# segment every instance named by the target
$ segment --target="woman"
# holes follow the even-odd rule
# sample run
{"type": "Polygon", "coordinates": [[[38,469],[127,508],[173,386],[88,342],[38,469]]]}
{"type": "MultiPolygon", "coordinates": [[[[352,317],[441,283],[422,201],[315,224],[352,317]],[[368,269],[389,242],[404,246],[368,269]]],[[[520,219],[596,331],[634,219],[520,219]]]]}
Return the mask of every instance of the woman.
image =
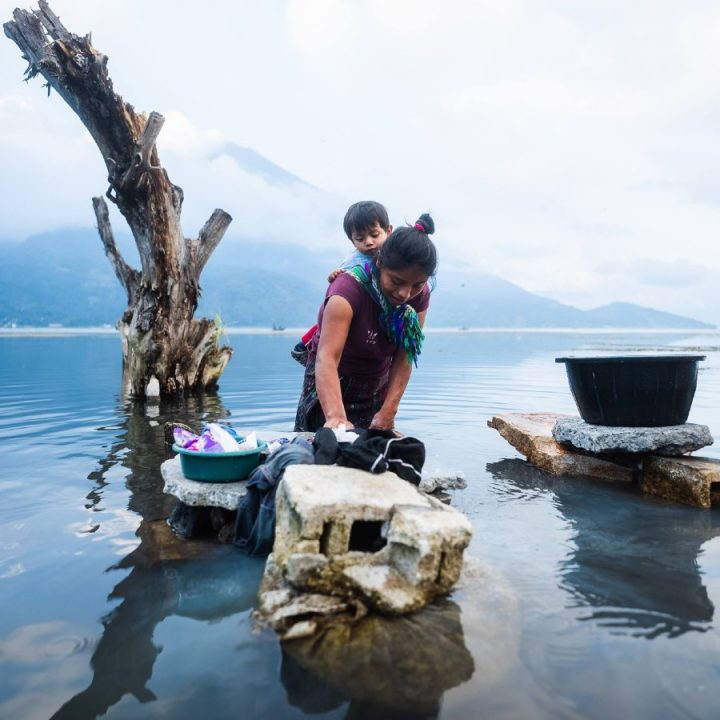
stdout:
{"type": "Polygon", "coordinates": [[[310,343],[303,387],[296,416],[295,431],[315,431],[322,427],[337,428],[341,426],[392,430],[399,405],[420,351],[423,338],[422,329],[431,294],[427,282],[435,273],[437,264],[436,248],[428,236],[434,232],[433,219],[425,213],[414,225],[396,229],[384,243],[373,265],[357,266],[341,274],[330,285],[318,317],[318,330],[310,343]]]}

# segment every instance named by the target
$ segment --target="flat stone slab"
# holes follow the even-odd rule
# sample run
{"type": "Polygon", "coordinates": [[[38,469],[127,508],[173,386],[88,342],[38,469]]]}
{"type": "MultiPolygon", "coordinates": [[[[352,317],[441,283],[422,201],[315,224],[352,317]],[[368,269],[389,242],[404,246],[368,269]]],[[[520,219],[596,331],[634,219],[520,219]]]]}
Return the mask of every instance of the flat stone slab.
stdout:
{"type": "Polygon", "coordinates": [[[646,454],[650,453],[667,456],[679,456],[713,444],[713,438],[708,426],[690,423],[674,426],[652,427],[615,427],[590,424],[578,417],[558,417],[552,430],[552,435],[557,442],[588,452],[600,454],[646,454]]]}
{"type": "Polygon", "coordinates": [[[696,457],[690,458],[674,458],[651,456],[643,460],[643,468],[640,485],[643,492],[666,499],[703,508],[709,508],[714,504],[720,504],[720,461],[712,459],[696,457]]]}
{"type": "Polygon", "coordinates": [[[164,482],[164,493],[174,496],[186,504],[192,506],[220,507],[229,510],[236,510],[242,497],[246,494],[247,480],[243,481],[227,483],[216,483],[200,482],[188,479],[182,473],[179,455],[162,463],[161,472],[164,482]]]}
{"type": "Polygon", "coordinates": [[[558,443],[553,436],[553,428],[560,419],[572,419],[574,417],[549,413],[510,413],[495,416],[488,422],[488,426],[497,430],[500,435],[537,467],[551,474],[560,476],[580,475],[608,481],[633,482],[633,472],[631,468],[611,461],[607,459],[583,454],[558,443]]]}

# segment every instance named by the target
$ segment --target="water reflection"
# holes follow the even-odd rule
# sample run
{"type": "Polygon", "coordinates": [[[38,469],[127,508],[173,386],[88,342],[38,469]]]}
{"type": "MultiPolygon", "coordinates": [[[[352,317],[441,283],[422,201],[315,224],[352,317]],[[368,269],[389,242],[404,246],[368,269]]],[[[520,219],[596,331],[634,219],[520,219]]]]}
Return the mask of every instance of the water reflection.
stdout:
{"type": "MultiPolygon", "coordinates": [[[[101,619],[103,630],[91,656],[92,679],[89,685],[64,703],[52,716],[54,720],[72,720],[101,717],[128,695],[145,704],[158,700],[149,685],[161,648],[153,639],[161,622],[173,615],[204,621],[216,620],[253,609],[265,562],[239,556],[233,547],[177,539],[165,521],[176,501],[163,495],[159,466],[168,455],[162,424],[172,419],[197,428],[201,423],[226,418],[228,414],[218,396],[211,395],[204,398],[151,406],[138,402],[122,403],[118,414],[123,417],[114,442],[88,478],[93,484],[86,497],[86,508],[92,517],[102,517],[103,498],[117,465],[128,470],[124,482],[130,491],[127,508],[141,518],[135,534],[140,544],[108,570],[126,572],[107,598],[118,605],[101,619]]],[[[459,606],[444,600],[409,618],[366,618],[355,626],[332,628],[318,638],[285,644],[280,679],[285,686],[291,703],[301,711],[311,713],[336,709],[349,702],[346,717],[438,717],[443,692],[473,676],[474,662],[464,643],[459,606]]],[[[99,523],[89,520],[87,532],[94,532],[99,523]]]]}
{"type": "Polygon", "coordinates": [[[178,615],[204,621],[221,618],[252,608],[263,567],[263,563],[251,562],[228,564],[227,556],[229,549],[176,540],[164,521],[143,521],[138,531],[142,543],[113,569],[131,568],[130,573],[114,587],[109,599],[119,601],[119,605],[102,619],[103,633],[91,658],[93,677],[90,685],[67,702],[53,715],[54,720],[93,718],[103,715],[126,695],[132,695],[142,703],[157,699],[147,685],[152,675],[154,664],[161,649],[152,641],[156,627],[169,615],[178,615]]]}
{"type": "Polygon", "coordinates": [[[345,718],[394,718],[438,718],[444,692],[470,679],[474,671],[474,661],[465,644],[459,606],[452,601],[444,600],[432,604],[419,613],[399,618],[366,617],[357,624],[330,628],[322,636],[283,643],[281,676],[290,703],[308,713],[328,712],[349,701],[345,718]]]}
{"type": "MultiPolygon", "coordinates": [[[[130,493],[128,508],[141,518],[136,534],[140,542],[133,551],[107,570],[130,571],[113,589],[108,600],[120,603],[102,619],[103,633],[91,657],[93,676],[90,685],[65,703],[52,717],[59,719],[94,718],[103,715],[127,694],[144,703],[157,699],[147,685],[160,649],[152,640],[156,627],[171,614],[205,621],[222,618],[252,608],[264,566],[263,562],[228,563],[228,557],[235,554],[231,548],[182,540],[175,537],[164,521],[176,501],[163,494],[159,466],[167,456],[163,432],[164,420],[171,419],[195,425],[227,417],[227,412],[217,396],[209,395],[203,398],[149,407],[141,402],[128,402],[123,406],[124,417],[117,440],[95,470],[87,477],[94,484],[87,496],[86,508],[91,512],[99,511],[109,471],[118,463],[130,471],[125,480],[130,493]]],[[[99,527],[91,522],[88,533],[99,527]]]]}
{"type": "Polygon", "coordinates": [[[591,620],[617,634],[629,634],[650,639],[660,636],[675,637],[691,631],[703,632],[709,629],[715,611],[698,568],[698,556],[704,543],[720,534],[720,519],[716,513],[662,503],[638,494],[634,489],[600,485],[587,481],[550,477],[523,460],[507,459],[486,465],[488,472],[496,479],[525,494],[542,489],[552,492],[555,505],[574,531],[574,548],[560,564],[561,586],[571,594],[578,608],[591,610],[578,615],[579,620],[591,620]]]}

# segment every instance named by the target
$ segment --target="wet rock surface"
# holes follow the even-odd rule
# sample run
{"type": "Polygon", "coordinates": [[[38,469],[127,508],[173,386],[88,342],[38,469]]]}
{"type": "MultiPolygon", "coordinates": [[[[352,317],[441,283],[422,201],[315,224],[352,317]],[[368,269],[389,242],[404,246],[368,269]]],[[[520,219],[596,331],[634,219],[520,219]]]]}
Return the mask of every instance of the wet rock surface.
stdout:
{"type": "Polygon", "coordinates": [[[640,484],[643,492],[670,500],[703,508],[709,508],[713,505],[720,505],[720,461],[697,457],[689,458],[649,457],[643,461],[643,471],[640,484]]]}
{"type": "Polygon", "coordinates": [[[488,426],[497,430],[503,438],[528,459],[535,466],[554,475],[580,475],[608,481],[631,482],[633,478],[633,468],[620,462],[616,462],[608,458],[595,457],[561,445],[553,436],[553,429],[560,420],[573,419],[573,416],[566,416],[549,413],[509,413],[495,416],[488,422],[488,426]]]}
{"type": "Polygon", "coordinates": [[[658,427],[614,427],[590,424],[578,417],[559,417],[552,428],[552,434],[555,440],[564,445],[568,445],[577,449],[599,454],[615,454],[619,453],[640,454],[652,453],[660,455],[675,456],[685,454],[713,444],[713,438],[708,427],[704,425],[686,423],[682,425],[658,427]]]}

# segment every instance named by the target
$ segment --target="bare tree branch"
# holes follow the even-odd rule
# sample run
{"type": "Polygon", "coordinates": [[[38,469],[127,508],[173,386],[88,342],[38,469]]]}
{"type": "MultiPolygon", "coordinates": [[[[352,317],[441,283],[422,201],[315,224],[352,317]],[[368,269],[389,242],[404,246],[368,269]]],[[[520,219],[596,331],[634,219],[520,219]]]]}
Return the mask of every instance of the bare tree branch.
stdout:
{"type": "Polygon", "coordinates": [[[130,304],[134,301],[140,281],[141,276],[139,272],[126,263],[117,247],[111,227],[107,205],[102,197],[93,197],[92,202],[98,225],[98,229],[107,256],[121,284],[128,294],[128,303],[130,304]]]}
{"type": "Polygon", "coordinates": [[[147,170],[162,170],[161,165],[152,165],[151,158],[153,148],[165,121],[164,116],[156,112],[151,112],[142,134],[136,144],[132,160],[120,184],[123,189],[138,188],[147,170]]]}
{"type": "Polygon", "coordinates": [[[220,242],[232,220],[232,216],[220,209],[216,209],[200,231],[197,240],[192,243],[194,251],[196,279],[199,277],[207,262],[210,256],[220,242]]]}
{"type": "Polygon", "coordinates": [[[39,4],[40,12],[35,13],[46,30],[49,35],[55,40],[59,39],[64,41],[69,40],[71,36],[61,22],[59,17],[53,12],[45,0],[39,0],[39,4]]]}

